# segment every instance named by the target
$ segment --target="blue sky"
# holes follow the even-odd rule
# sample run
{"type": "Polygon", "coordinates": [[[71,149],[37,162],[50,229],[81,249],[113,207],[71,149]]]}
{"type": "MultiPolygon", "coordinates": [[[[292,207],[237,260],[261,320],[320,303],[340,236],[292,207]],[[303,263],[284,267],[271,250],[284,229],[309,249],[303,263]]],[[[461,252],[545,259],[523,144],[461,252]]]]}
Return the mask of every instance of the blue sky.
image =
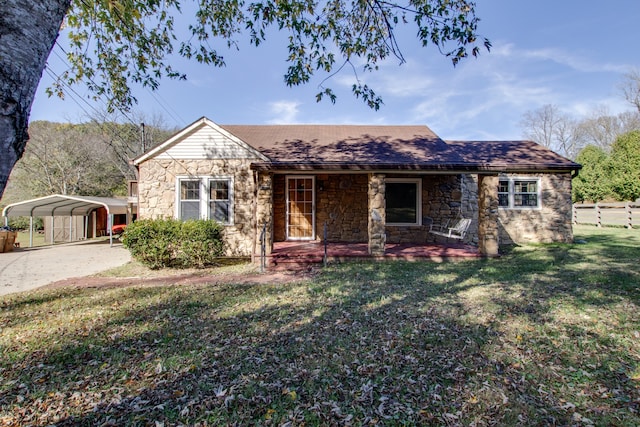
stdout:
{"type": "MultiPolygon", "coordinates": [[[[478,0],[479,32],[492,41],[491,53],[483,52],[478,59],[467,59],[454,68],[449,60],[432,48],[422,48],[410,34],[401,34],[402,49],[407,62],[399,67],[397,60],[388,60],[377,73],[360,74],[361,79],[375,89],[385,103],[379,111],[372,111],[349,93],[354,76],[347,70],[325,83],[339,95],[335,106],[327,101],[315,103],[321,77],[302,87],[289,88],[284,85],[286,46],[274,37],[258,49],[244,44],[239,52],[233,51],[225,54],[228,67],[221,69],[180,61],[180,70],[188,74],[187,82],[163,80],[159,91],[152,93],[146,89],[135,90],[140,103],[134,108],[148,115],[162,115],[168,126],[184,127],[203,115],[220,124],[314,123],[329,124],[426,124],[443,138],[472,140],[519,139],[523,137],[519,123],[524,112],[553,103],[566,113],[581,118],[603,107],[613,114],[632,109],[621,96],[618,86],[624,73],[640,66],[640,27],[637,22],[640,17],[640,0],[614,0],[607,2],[568,0],[478,0]]],[[[80,122],[93,107],[81,102],[48,98],[43,89],[52,81],[45,72],[31,114],[31,120],[43,120],[80,122]]],[[[59,74],[65,66],[53,53],[49,62],[52,71],[59,74]]],[[[87,93],[80,85],[76,90],[79,94],[87,93]]]]}

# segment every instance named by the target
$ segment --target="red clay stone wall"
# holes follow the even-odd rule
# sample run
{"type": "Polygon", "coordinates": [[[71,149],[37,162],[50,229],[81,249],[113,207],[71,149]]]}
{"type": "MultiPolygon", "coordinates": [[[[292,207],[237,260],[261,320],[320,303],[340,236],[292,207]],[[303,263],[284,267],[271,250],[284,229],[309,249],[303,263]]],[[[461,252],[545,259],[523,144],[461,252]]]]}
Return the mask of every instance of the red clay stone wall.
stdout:
{"type": "MultiPolygon", "coordinates": [[[[368,174],[321,174],[316,176],[316,239],[323,240],[323,224],[327,221],[329,242],[368,242],[368,174]]],[[[434,223],[441,224],[448,220],[452,221],[457,217],[462,197],[460,175],[429,175],[422,178],[422,217],[432,218],[434,223]]],[[[390,243],[417,243],[434,242],[435,236],[428,233],[429,223],[418,226],[386,226],[386,241],[390,243]]],[[[273,180],[274,184],[274,241],[286,241],[285,222],[285,175],[275,175],[273,180]]],[[[387,174],[386,178],[415,178],[415,175],[387,174]]]]}
{"type": "MultiPolygon", "coordinates": [[[[540,207],[535,209],[509,209],[499,208],[498,216],[499,224],[499,244],[557,242],[573,242],[572,224],[571,175],[567,173],[539,173],[535,174],[507,174],[506,177],[540,178],[540,207]]],[[[477,243],[478,202],[477,204],[478,184],[477,175],[466,175],[463,183],[465,197],[463,211],[466,211],[466,216],[474,219],[470,231],[477,243]]]]}
{"type": "MultiPolygon", "coordinates": [[[[422,226],[386,226],[387,243],[426,243],[435,241],[435,236],[428,233],[430,220],[437,224],[442,224],[448,221],[453,222],[458,214],[462,195],[459,175],[427,175],[422,178],[422,226]]],[[[415,178],[415,175],[395,175],[387,175],[388,178],[415,178]]]]}
{"type": "MultiPolygon", "coordinates": [[[[327,222],[328,242],[366,242],[368,238],[367,206],[368,202],[367,193],[368,178],[366,174],[321,174],[316,176],[316,240],[322,240],[324,223],[327,222]]],[[[285,175],[274,175],[274,186],[274,241],[286,241],[285,218],[286,212],[285,175]]]]}
{"type": "Polygon", "coordinates": [[[316,224],[317,236],[320,241],[323,237],[323,228],[325,221],[327,224],[327,241],[332,242],[366,242],[368,238],[368,178],[367,174],[357,175],[353,174],[345,175],[326,174],[317,176],[316,185],[317,190],[316,197],[316,224]]]}

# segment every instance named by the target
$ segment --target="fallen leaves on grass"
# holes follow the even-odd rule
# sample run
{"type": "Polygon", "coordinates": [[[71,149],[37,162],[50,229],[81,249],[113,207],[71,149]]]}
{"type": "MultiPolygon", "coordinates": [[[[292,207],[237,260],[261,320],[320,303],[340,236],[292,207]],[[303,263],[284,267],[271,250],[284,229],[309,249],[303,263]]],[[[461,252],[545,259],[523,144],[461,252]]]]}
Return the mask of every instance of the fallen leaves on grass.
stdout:
{"type": "Polygon", "coordinates": [[[163,426],[252,425],[305,426],[316,425],[635,425],[639,424],[638,340],[627,339],[640,329],[637,293],[630,297],[613,287],[605,290],[610,303],[595,304],[570,291],[580,277],[559,271],[542,279],[537,271],[527,276],[528,261],[511,258],[521,276],[489,266],[506,266],[505,259],[454,264],[358,264],[332,267],[313,277],[286,283],[201,283],[155,286],[47,290],[0,300],[0,424],[9,426],[128,425],[163,426]]]}

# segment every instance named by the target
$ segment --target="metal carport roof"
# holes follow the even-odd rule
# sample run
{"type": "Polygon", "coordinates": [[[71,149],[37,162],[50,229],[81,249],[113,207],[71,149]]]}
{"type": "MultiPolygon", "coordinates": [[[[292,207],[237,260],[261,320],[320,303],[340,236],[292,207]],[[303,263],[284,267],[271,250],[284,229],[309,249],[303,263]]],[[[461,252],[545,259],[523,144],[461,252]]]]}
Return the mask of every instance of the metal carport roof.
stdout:
{"type": "MultiPolygon", "coordinates": [[[[84,196],[53,195],[40,198],[19,202],[6,206],[2,212],[2,216],[5,217],[5,224],[9,216],[29,216],[31,219],[31,223],[34,216],[87,216],[94,210],[101,207],[105,208],[109,217],[118,214],[127,214],[128,210],[128,205],[127,200],[115,198],[84,196]]],[[[30,225],[30,239],[29,247],[33,246],[33,227],[30,225]]],[[[109,232],[110,245],[113,245],[113,234],[109,232]]],[[[52,235],[52,245],[54,240],[52,235]]]]}
{"type": "Polygon", "coordinates": [[[11,204],[6,206],[2,212],[2,216],[6,217],[13,216],[59,216],[63,215],[78,216],[84,216],[89,214],[93,210],[100,207],[104,207],[108,214],[127,214],[127,200],[114,198],[83,196],[52,195],[44,197],[11,204]]]}

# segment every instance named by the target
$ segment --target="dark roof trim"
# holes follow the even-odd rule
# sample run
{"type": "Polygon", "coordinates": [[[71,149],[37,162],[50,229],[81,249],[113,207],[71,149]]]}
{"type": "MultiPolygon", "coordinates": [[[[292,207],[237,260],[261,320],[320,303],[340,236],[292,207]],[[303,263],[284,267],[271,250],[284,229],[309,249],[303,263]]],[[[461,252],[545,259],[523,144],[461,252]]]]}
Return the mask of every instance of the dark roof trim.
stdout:
{"type": "Polygon", "coordinates": [[[304,163],[292,162],[255,162],[251,164],[251,170],[262,171],[380,171],[408,171],[431,172],[502,172],[506,173],[519,172],[570,171],[580,169],[581,165],[575,163],[568,165],[522,164],[517,165],[499,164],[482,164],[478,165],[447,163],[449,164],[406,164],[402,163],[366,164],[342,163],[338,162],[332,163],[308,162],[304,163]]]}

